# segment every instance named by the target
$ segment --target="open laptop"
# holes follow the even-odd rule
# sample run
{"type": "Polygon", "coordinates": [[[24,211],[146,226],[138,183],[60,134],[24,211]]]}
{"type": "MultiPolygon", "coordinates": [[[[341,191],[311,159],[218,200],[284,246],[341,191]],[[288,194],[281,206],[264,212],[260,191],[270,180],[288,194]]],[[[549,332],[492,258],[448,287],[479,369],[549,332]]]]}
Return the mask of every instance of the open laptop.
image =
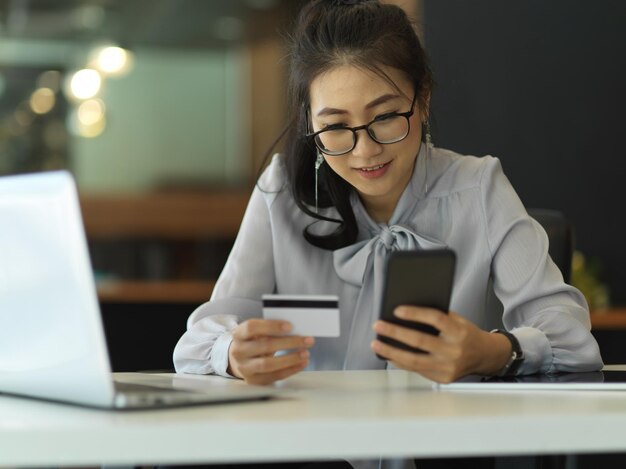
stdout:
{"type": "Polygon", "coordinates": [[[274,387],[250,386],[240,381],[206,376],[200,384],[197,377],[186,380],[184,375],[176,375],[168,380],[161,376],[156,382],[158,386],[130,383],[127,375],[124,383],[114,383],[82,220],[76,186],[71,174],[63,170],[25,175],[0,177],[0,392],[105,408],[142,408],[204,403],[227,402],[266,398],[278,392],[274,387]]]}

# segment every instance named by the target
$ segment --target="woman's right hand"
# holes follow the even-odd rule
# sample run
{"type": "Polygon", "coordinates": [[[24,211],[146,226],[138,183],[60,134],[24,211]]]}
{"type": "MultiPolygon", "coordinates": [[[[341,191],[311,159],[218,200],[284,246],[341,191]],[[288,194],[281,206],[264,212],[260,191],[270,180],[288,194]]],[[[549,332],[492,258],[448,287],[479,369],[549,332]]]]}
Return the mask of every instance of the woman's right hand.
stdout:
{"type": "Polygon", "coordinates": [[[287,335],[292,327],[289,322],[277,320],[255,319],[249,319],[240,324],[232,330],[233,339],[228,352],[229,365],[227,370],[229,374],[243,379],[249,384],[270,384],[278,380],[284,379],[304,369],[309,364],[309,354],[308,350],[314,343],[313,337],[293,336],[287,335]],[[278,351],[291,349],[290,353],[275,355],[278,351]]]}

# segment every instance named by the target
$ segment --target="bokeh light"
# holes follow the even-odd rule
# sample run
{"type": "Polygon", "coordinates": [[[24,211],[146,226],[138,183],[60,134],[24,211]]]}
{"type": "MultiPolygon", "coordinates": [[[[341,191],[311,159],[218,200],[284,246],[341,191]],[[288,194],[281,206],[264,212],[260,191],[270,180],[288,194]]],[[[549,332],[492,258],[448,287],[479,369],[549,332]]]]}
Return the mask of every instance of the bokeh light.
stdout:
{"type": "Polygon", "coordinates": [[[55,94],[53,90],[49,88],[39,88],[31,94],[29,103],[32,111],[36,114],[40,115],[45,114],[49,112],[53,109],[56,102],[55,94]]]}
{"type": "Polygon", "coordinates": [[[122,48],[114,46],[110,46],[108,47],[104,47],[99,50],[96,57],[96,65],[99,70],[108,75],[121,75],[127,73],[130,68],[132,60],[132,54],[128,51],[122,48]]]}
{"type": "Polygon", "coordinates": [[[82,69],[72,75],[69,82],[69,90],[72,97],[82,100],[89,99],[97,95],[100,90],[102,83],[102,79],[98,71],[91,69],[82,69]]]}
{"type": "Polygon", "coordinates": [[[78,107],[77,112],[77,118],[82,125],[91,126],[96,124],[105,117],[105,106],[101,99],[91,99],[81,103],[78,107]]]}

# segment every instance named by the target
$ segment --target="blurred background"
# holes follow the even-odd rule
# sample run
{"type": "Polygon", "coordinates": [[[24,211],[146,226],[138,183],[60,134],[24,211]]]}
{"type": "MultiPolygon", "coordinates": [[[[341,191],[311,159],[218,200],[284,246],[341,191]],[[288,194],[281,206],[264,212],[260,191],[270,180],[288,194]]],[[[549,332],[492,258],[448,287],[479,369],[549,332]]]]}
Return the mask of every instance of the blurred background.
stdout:
{"type": "MultiPolygon", "coordinates": [[[[225,262],[263,159],[285,122],[285,36],[304,1],[295,0],[0,0],[0,175],[68,168],[77,178],[90,249],[115,370],[169,367],[171,351],[191,311],[210,296],[212,286],[225,262]]],[[[437,85],[431,101],[435,144],[468,154],[497,156],[526,206],[561,211],[575,228],[574,283],[583,290],[592,308],[596,335],[612,335],[626,327],[626,288],[622,181],[626,172],[622,142],[625,124],[626,4],[619,0],[527,0],[509,3],[496,0],[388,0],[405,8],[414,20],[430,56],[437,85]]],[[[625,363],[626,354],[603,339],[605,355],[625,363]]]]}
{"type": "Polygon", "coordinates": [[[75,176],[79,186],[94,266],[100,283],[101,297],[111,300],[170,300],[178,295],[181,299],[199,301],[209,297],[213,280],[220,271],[234,237],[264,153],[284,124],[283,86],[284,81],[283,36],[299,7],[298,2],[275,0],[128,0],[1,0],[0,7],[0,174],[10,174],[68,168],[75,176]]]}
{"type": "Polygon", "coordinates": [[[0,5],[1,63],[2,173],[10,173],[70,167],[86,193],[143,193],[166,187],[188,187],[241,186],[250,183],[252,155],[257,152],[251,116],[253,106],[273,103],[266,118],[280,120],[281,53],[278,34],[297,10],[297,2],[274,0],[128,0],[1,0],[0,5]],[[267,103],[252,102],[264,93],[267,103]]]}

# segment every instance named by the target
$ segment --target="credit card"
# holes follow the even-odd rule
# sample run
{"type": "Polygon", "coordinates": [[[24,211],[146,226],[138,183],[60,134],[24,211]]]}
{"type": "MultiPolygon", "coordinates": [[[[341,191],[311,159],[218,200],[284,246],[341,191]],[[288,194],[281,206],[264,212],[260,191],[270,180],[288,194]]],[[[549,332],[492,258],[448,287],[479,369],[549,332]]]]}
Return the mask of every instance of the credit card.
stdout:
{"type": "Polygon", "coordinates": [[[291,323],[293,327],[291,335],[323,337],[338,337],[340,333],[340,321],[338,301],[338,297],[333,295],[295,295],[267,294],[262,296],[263,308],[263,318],[268,319],[284,320],[291,323]]]}

